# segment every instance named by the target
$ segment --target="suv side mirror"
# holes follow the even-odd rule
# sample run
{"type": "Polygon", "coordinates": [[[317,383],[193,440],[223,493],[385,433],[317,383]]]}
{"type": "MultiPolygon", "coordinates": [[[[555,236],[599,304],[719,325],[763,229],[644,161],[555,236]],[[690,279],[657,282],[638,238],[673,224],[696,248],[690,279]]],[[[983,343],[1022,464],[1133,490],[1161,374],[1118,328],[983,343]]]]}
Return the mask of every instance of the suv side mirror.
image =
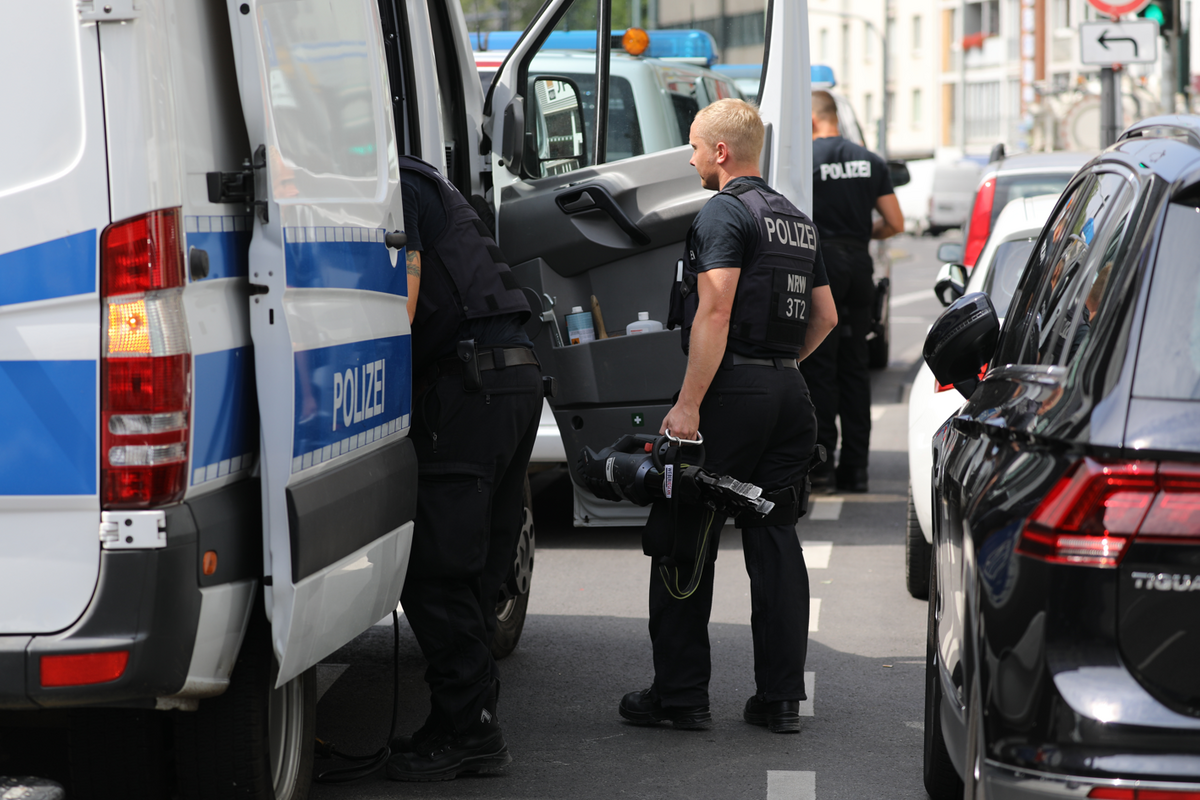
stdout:
{"type": "Polygon", "coordinates": [[[887,161],[889,173],[893,187],[899,187],[908,184],[911,179],[905,160],[893,159],[887,161]]]}
{"type": "Polygon", "coordinates": [[[952,262],[957,263],[963,261],[964,247],[962,242],[944,242],[938,246],[936,257],[940,261],[949,263],[952,262]]]}
{"type": "Polygon", "coordinates": [[[582,103],[583,93],[575,81],[567,77],[539,75],[533,79],[531,95],[534,99],[537,168],[533,169],[538,177],[564,174],[578,169],[586,164],[586,141],[582,103]]]}
{"type": "Polygon", "coordinates": [[[935,284],[934,291],[943,306],[947,306],[964,295],[969,276],[966,267],[961,264],[944,264],[939,271],[935,284]]]}
{"type": "Polygon", "coordinates": [[[925,340],[923,356],[938,382],[943,385],[953,385],[960,393],[969,398],[978,384],[981,371],[993,356],[998,338],[1000,324],[990,298],[981,291],[962,296],[945,310],[931,328],[925,340]]]}

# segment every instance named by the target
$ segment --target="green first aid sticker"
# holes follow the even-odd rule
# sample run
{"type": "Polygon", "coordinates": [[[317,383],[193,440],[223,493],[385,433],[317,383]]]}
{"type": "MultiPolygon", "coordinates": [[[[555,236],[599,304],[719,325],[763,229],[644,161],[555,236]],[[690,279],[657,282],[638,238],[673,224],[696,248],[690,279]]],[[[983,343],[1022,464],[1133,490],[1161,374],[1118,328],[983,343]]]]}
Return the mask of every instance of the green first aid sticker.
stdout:
{"type": "Polygon", "coordinates": [[[644,427],[645,423],[644,413],[638,412],[633,412],[631,416],[631,422],[633,427],[644,427]]]}

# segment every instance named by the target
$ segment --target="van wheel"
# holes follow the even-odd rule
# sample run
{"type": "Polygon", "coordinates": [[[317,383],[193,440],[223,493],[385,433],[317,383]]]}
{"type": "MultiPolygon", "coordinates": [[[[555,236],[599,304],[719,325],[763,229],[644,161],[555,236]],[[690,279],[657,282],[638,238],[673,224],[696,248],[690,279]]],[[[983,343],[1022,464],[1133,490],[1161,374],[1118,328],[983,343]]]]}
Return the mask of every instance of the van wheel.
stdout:
{"type": "Polygon", "coordinates": [[[910,484],[908,489],[906,530],[905,537],[905,552],[906,586],[911,596],[917,599],[926,599],[929,594],[929,573],[931,553],[931,547],[921,531],[910,484]]]}
{"type": "Polygon", "coordinates": [[[490,647],[493,657],[498,660],[507,657],[517,647],[525,622],[532,579],[535,551],[535,530],[532,509],[532,496],[529,481],[526,475],[524,486],[523,524],[514,554],[513,564],[509,575],[499,592],[496,609],[496,630],[490,647]]]}
{"type": "Polygon", "coordinates": [[[178,791],[181,798],[200,800],[219,798],[253,798],[257,800],[305,800],[309,794],[313,769],[313,742],[315,738],[316,694],[315,668],[311,668],[278,689],[274,688],[278,669],[271,644],[270,631],[260,600],[256,606],[227,691],[219,697],[201,700],[198,711],[179,714],[176,722],[178,791]]]}

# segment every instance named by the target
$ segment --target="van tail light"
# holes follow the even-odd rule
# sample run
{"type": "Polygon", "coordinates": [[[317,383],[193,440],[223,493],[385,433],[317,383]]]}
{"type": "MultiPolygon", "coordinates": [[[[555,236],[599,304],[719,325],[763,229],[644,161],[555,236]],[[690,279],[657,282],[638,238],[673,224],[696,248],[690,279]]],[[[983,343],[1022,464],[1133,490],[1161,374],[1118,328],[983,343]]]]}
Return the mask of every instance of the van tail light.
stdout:
{"type": "Polygon", "coordinates": [[[1019,553],[1049,562],[1099,567],[1116,567],[1133,538],[1200,538],[1200,465],[1146,461],[1104,462],[1084,457],[1070,468],[1045,497],[1026,522],[1018,546],[1019,553]]]}
{"type": "Polygon", "coordinates": [[[101,286],[105,312],[101,387],[102,455],[102,503],[105,509],[149,508],[179,501],[185,491],[189,432],[191,354],[182,301],[184,281],[182,243],[179,209],[153,212],[108,226],[101,236],[101,286]]]}
{"type": "Polygon", "coordinates": [[[996,178],[992,177],[986,180],[978,191],[973,207],[969,224],[968,238],[965,244],[963,262],[966,267],[973,267],[980,254],[989,235],[996,187],[996,178]]]}

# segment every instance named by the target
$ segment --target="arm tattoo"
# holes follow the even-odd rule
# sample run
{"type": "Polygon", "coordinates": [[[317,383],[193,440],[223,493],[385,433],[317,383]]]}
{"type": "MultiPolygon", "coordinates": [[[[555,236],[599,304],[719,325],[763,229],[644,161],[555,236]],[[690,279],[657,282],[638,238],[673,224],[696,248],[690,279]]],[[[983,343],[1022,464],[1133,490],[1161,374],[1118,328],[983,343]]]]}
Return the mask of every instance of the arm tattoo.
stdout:
{"type": "Polygon", "coordinates": [[[420,251],[406,251],[406,268],[407,274],[412,275],[419,278],[421,274],[420,251]]]}

